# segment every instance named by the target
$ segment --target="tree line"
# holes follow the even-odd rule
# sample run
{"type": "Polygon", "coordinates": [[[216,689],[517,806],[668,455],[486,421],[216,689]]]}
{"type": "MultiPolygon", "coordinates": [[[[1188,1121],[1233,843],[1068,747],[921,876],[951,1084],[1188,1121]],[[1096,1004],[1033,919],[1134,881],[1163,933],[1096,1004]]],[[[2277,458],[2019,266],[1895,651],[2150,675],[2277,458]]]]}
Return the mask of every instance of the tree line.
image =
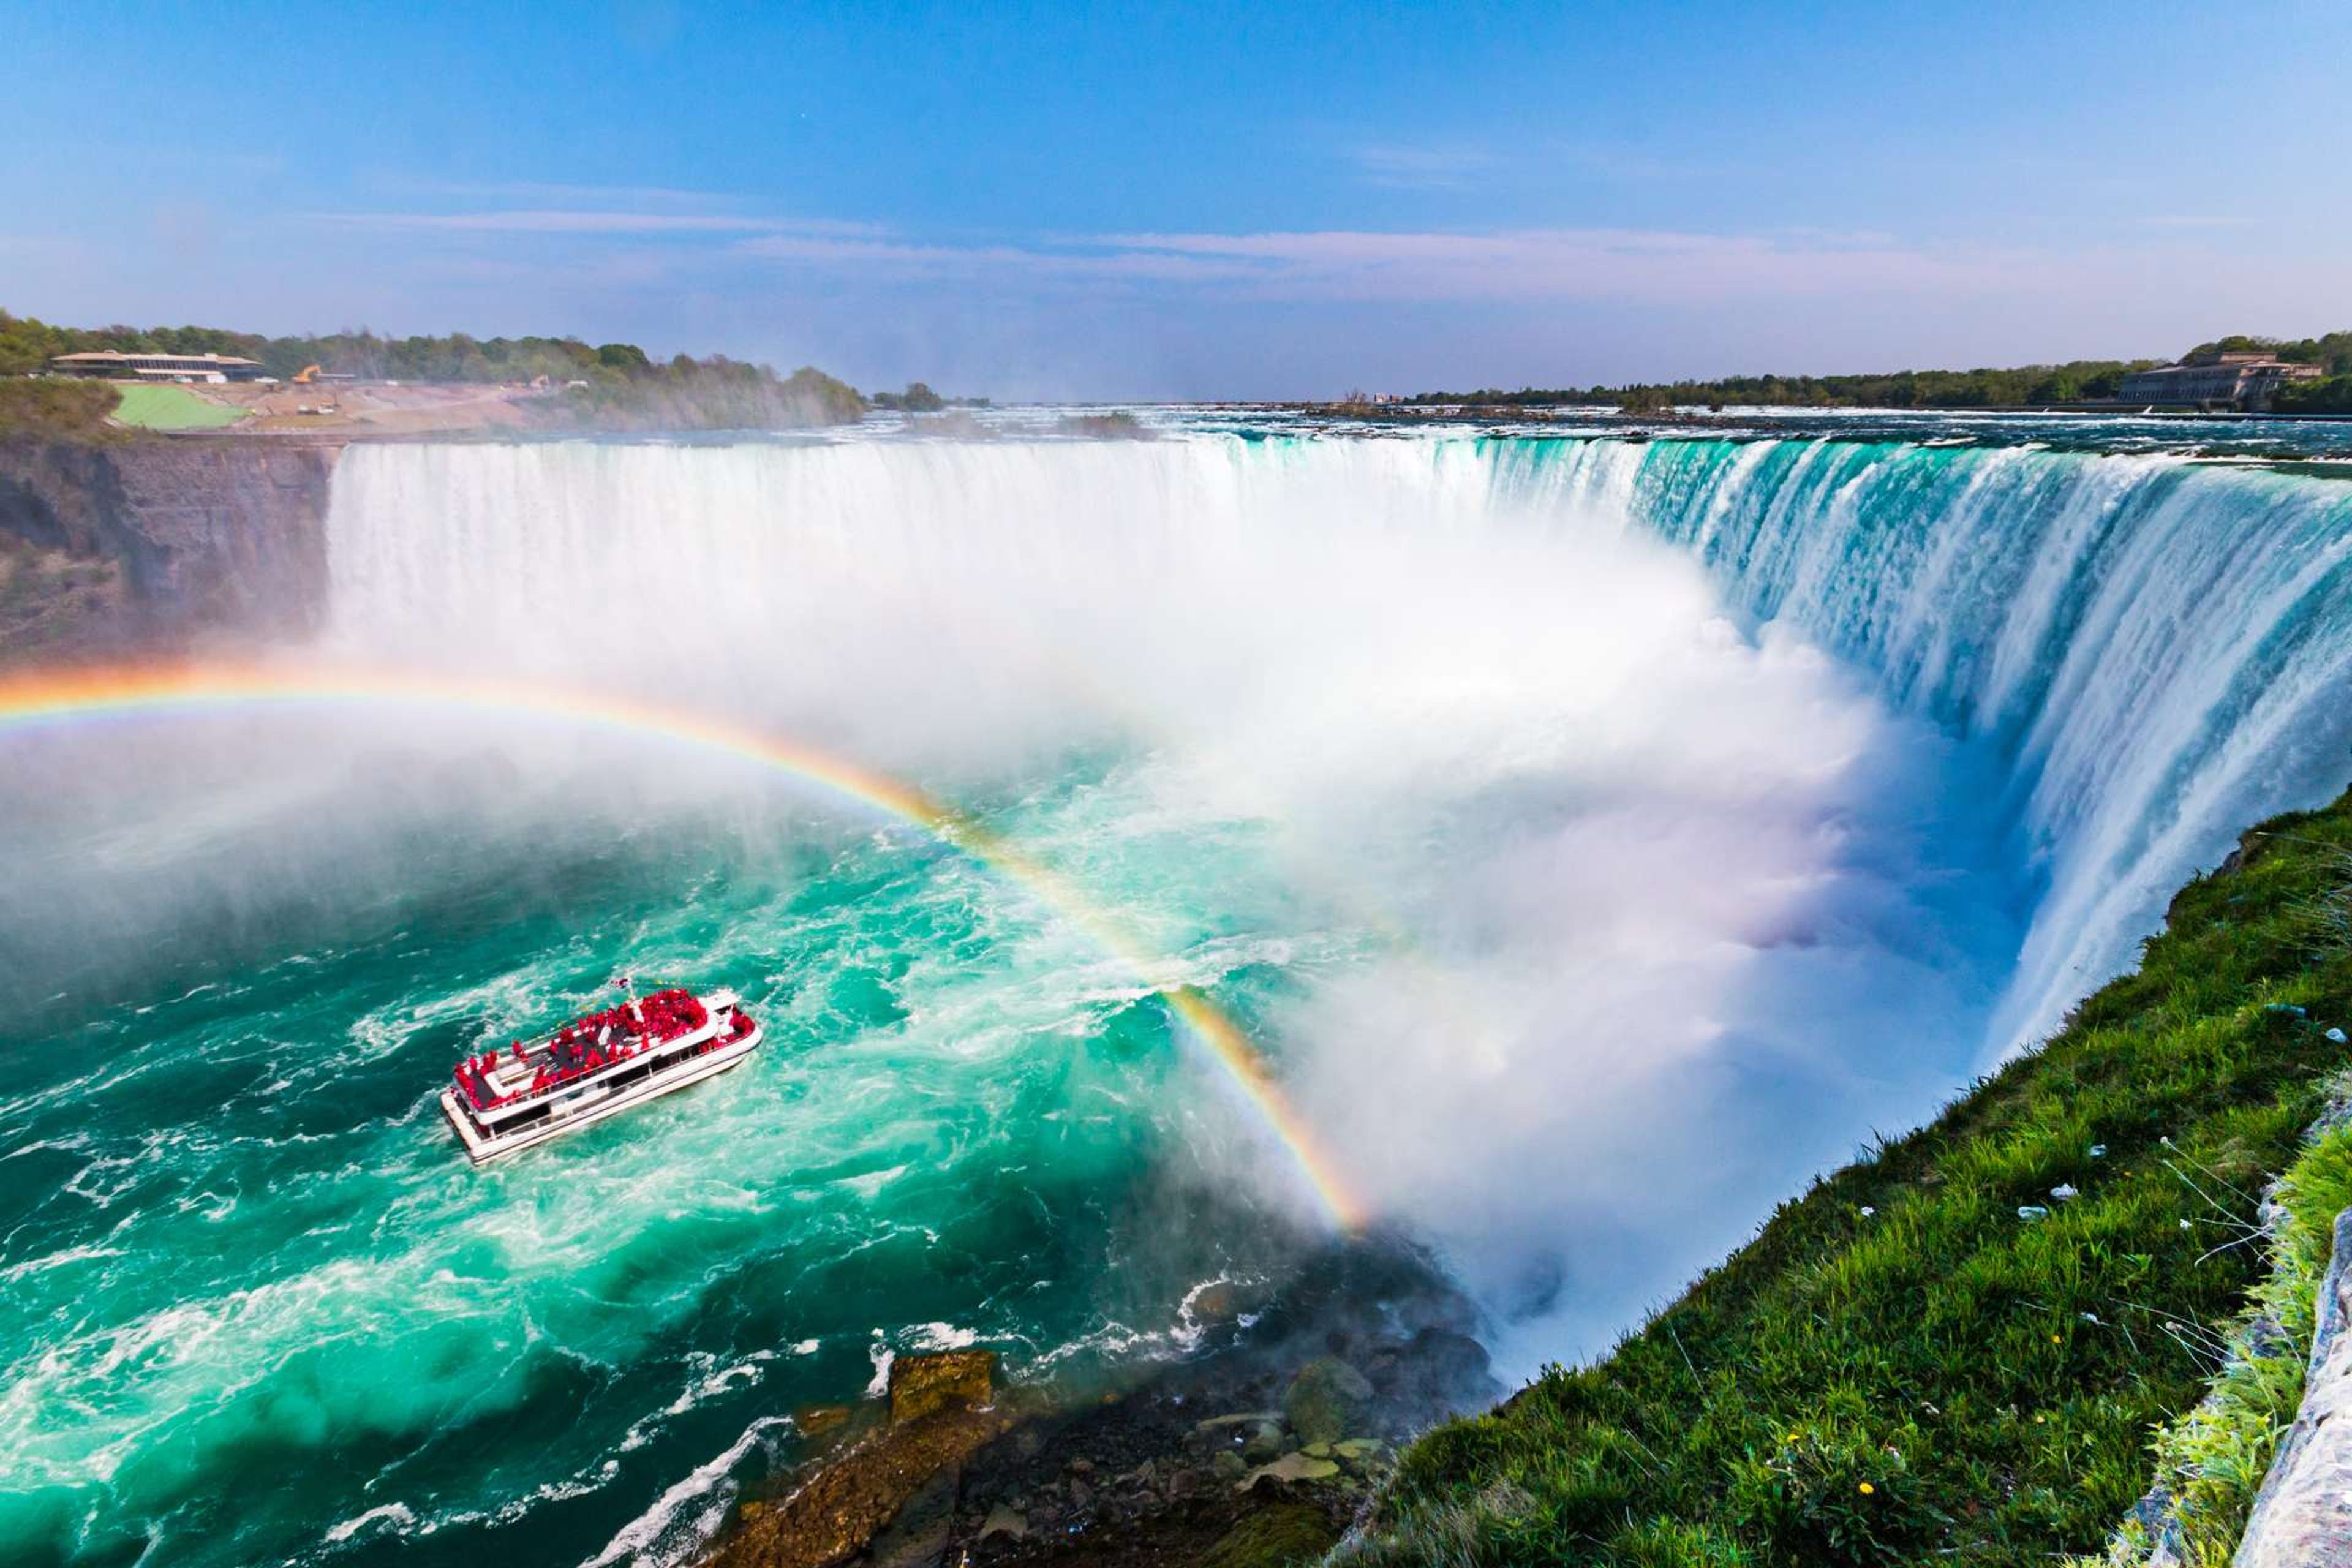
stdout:
{"type": "Polygon", "coordinates": [[[237,356],[259,362],[265,374],[289,380],[310,365],[363,378],[421,382],[528,383],[543,376],[562,395],[547,408],[551,422],[644,428],[848,422],[865,413],[867,401],[851,385],[810,366],[781,377],[772,367],[718,355],[655,360],[635,343],[612,342],[593,346],[576,338],[437,336],[385,337],[366,331],[273,337],[205,326],[71,328],[0,311],[0,377],[37,373],[58,354],[100,351],[237,356]]]}
{"type": "MultiPolygon", "coordinates": [[[[1661,412],[1673,407],[1771,405],[1789,406],[1892,408],[2025,407],[2115,398],[2126,374],[2171,362],[2142,359],[2076,361],[2020,367],[1814,376],[1741,375],[1715,379],[1573,387],[1422,393],[1408,401],[1419,405],[1466,404],[1507,406],[1609,405],[1637,413],[1661,412]]],[[[2320,364],[2329,378],[2283,389],[2274,406],[2281,412],[2352,411],[2352,330],[2299,341],[2235,335],[2196,346],[2184,359],[2204,350],[2259,350],[2292,363],[2320,364]]]]}

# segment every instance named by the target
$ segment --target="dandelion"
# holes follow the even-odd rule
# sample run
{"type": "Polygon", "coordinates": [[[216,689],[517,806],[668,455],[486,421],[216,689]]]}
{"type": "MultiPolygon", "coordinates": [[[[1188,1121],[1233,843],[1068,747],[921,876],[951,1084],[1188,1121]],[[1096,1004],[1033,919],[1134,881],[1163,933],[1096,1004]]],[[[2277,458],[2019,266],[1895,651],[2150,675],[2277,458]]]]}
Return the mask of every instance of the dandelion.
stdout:
{"type": "Polygon", "coordinates": [[[1861,1494],[1866,1496],[1874,1494],[1875,1489],[1872,1482],[1866,1481],[1859,1483],[1858,1489],[1861,1494]]]}
{"type": "Polygon", "coordinates": [[[2057,1343],[2061,1342],[2061,1335],[2054,1332],[2050,1335],[2052,1343],[2057,1343]]]}

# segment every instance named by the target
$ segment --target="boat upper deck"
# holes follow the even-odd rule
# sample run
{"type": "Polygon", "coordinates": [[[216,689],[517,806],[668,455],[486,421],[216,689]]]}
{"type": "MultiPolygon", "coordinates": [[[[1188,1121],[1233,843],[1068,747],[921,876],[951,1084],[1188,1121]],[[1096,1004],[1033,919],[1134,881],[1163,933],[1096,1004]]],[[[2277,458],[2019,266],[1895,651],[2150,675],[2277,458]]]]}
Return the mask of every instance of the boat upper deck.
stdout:
{"type": "Polygon", "coordinates": [[[579,1016],[548,1036],[532,1042],[513,1041],[508,1048],[468,1058],[454,1069],[458,1099],[483,1122],[498,1119],[500,1113],[582,1086],[617,1068],[654,1056],[689,1054],[694,1047],[709,1048],[749,1035],[754,1025],[749,1015],[739,1011],[732,993],[714,993],[709,1003],[681,987],[655,993],[628,1004],[579,1016]]]}

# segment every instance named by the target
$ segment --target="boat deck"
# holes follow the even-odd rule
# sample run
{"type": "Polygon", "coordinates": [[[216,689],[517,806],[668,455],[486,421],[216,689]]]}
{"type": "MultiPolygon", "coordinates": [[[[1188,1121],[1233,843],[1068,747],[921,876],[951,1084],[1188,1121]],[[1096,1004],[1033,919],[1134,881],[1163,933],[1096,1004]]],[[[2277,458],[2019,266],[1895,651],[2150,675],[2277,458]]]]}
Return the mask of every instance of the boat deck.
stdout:
{"type": "Polygon", "coordinates": [[[575,1018],[549,1036],[471,1058],[454,1068],[454,1085],[439,1096],[446,1113],[477,1164],[726,1070],[758,1046],[762,1033],[731,992],[714,992],[707,1002],[684,989],[672,989],[575,1018]]]}

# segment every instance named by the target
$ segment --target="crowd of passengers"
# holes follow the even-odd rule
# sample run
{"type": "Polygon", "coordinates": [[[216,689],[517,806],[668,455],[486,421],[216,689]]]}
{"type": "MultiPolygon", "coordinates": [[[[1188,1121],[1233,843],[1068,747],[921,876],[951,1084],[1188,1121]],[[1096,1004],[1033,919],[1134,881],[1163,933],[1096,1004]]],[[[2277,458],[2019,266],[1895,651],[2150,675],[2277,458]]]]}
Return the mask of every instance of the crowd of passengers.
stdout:
{"type": "MultiPolygon", "coordinates": [[[[546,1061],[539,1067],[528,1089],[503,1096],[494,1095],[486,1078],[499,1063],[500,1053],[489,1052],[459,1064],[455,1072],[458,1084],[478,1109],[489,1109],[543,1090],[693,1032],[708,1023],[709,1012],[698,997],[682,988],[655,993],[632,1004],[582,1016],[562,1027],[550,1044],[546,1061]]],[[[749,1015],[737,1011],[729,1037],[740,1039],[753,1026],[749,1015]]],[[[530,1061],[520,1040],[509,1047],[519,1066],[530,1061]]]]}

